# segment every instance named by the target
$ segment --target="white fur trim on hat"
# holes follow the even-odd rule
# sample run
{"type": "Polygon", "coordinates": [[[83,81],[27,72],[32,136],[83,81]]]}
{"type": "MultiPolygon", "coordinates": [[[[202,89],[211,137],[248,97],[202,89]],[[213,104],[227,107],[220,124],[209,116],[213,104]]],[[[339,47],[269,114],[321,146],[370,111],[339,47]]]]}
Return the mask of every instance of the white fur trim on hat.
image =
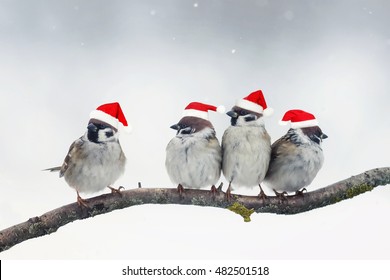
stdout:
{"type": "Polygon", "coordinates": [[[207,120],[209,120],[208,116],[208,112],[192,109],[185,109],[183,113],[183,117],[188,116],[196,117],[201,118],[207,120]]]}
{"type": "Polygon", "coordinates": [[[263,113],[263,107],[258,104],[255,103],[251,101],[244,99],[240,99],[236,101],[236,106],[240,107],[244,109],[252,111],[258,113],[263,113]]]}
{"type": "Polygon", "coordinates": [[[125,126],[116,118],[115,118],[112,116],[99,110],[93,110],[89,115],[89,116],[91,119],[95,119],[106,123],[119,130],[119,129],[125,131],[123,132],[130,133],[132,130],[131,124],[127,123],[127,126],[125,126]]]}
{"type": "Polygon", "coordinates": [[[118,129],[119,123],[118,119],[113,117],[110,115],[102,111],[98,110],[95,110],[90,113],[90,118],[92,119],[96,119],[100,121],[104,122],[112,126],[117,129],[118,129]]]}
{"type": "Polygon", "coordinates": [[[280,125],[284,126],[290,123],[290,121],[284,121],[280,120],[279,122],[279,126],[280,125]]]}
{"type": "Polygon", "coordinates": [[[279,121],[279,124],[282,125],[287,125],[289,123],[291,124],[291,128],[295,129],[296,128],[303,128],[307,127],[316,126],[318,125],[318,123],[317,119],[311,119],[313,120],[309,120],[297,122],[283,121],[279,121]]]}
{"type": "Polygon", "coordinates": [[[95,119],[106,123],[119,130],[123,130],[124,132],[129,133],[132,131],[132,128],[128,122],[128,126],[124,126],[118,119],[102,111],[98,110],[95,110],[90,113],[90,117],[91,119],[95,119]]]}

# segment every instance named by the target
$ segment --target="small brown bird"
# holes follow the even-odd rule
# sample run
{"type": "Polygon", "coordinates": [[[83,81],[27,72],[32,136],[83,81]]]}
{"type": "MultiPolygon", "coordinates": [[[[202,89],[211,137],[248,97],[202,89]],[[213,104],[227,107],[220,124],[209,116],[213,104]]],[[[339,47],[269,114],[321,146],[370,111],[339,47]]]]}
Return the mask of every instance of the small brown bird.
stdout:
{"type": "Polygon", "coordinates": [[[87,132],[81,137],[73,142],[61,167],[57,167],[45,169],[49,171],[60,171],[59,176],[64,177],[69,186],[75,189],[77,193],[77,202],[83,206],[88,207],[84,200],[81,198],[79,193],[95,193],[107,187],[113,192],[117,192],[120,190],[110,187],[124,172],[125,168],[126,159],[118,139],[118,128],[122,128],[126,131],[129,131],[129,127],[119,103],[110,103],[99,106],[96,110],[91,112],[87,132]]]}
{"type": "Polygon", "coordinates": [[[271,150],[271,146],[270,137],[265,128],[263,119],[263,115],[267,116],[272,114],[273,110],[267,107],[265,99],[261,90],[253,92],[243,99],[238,100],[232,110],[226,113],[231,117],[231,126],[226,129],[223,136],[222,141],[223,160],[222,167],[223,173],[229,184],[227,191],[227,196],[229,200],[232,187],[236,188],[260,186],[260,196],[264,198],[265,194],[262,189],[260,184],[263,180],[269,165],[271,150]]]}
{"type": "Polygon", "coordinates": [[[166,159],[165,163],[167,172],[172,182],[178,185],[178,189],[181,194],[185,187],[198,189],[202,187],[209,186],[215,191],[215,185],[220,178],[222,157],[220,145],[215,132],[214,128],[208,118],[208,111],[224,112],[224,106],[217,107],[210,105],[197,102],[192,102],[185,108],[183,116],[179,122],[171,126],[171,128],[177,130],[177,134],[168,144],[166,150],[166,159]]]}
{"type": "Polygon", "coordinates": [[[324,158],[321,146],[322,140],[327,138],[318,125],[318,122],[314,115],[301,110],[290,110],[285,113],[280,123],[285,124],[291,123],[291,127],[285,135],[272,144],[271,161],[266,175],[264,181],[266,185],[274,190],[277,195],[285,194],[289,192],[295,192],[297,195],[302,193],[301,189],[311,184],[323,164],[324,158]]]}

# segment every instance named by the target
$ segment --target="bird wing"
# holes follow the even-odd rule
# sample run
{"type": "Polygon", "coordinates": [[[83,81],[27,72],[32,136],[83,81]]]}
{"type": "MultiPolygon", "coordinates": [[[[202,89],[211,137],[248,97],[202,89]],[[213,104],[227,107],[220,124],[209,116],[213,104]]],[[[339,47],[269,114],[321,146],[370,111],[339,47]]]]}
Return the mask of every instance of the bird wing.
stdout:
{"type": "Polygon", "coordinates": [[[73,159],[72,158],[79,153],[79,149],[80,149],[84,142],[81,137],[72,143],[61,167],[59,171],[60,171],[60,177],[63,177],[68,168],[68,167],[73,159]]]}
{"type": "Polygon", "coordinates": [[[271,160],[273,160],[280,157],[282,155],[292,155],[296,154],[297,150],[297,149],[296,145],[291,142],[289,138],[285,137],[283,137],[275,141],[271,146],[271,160]]]}
{"type": "Polygon", "coordinates": [[[77,153],[77,150],[79,150],[83,144],[84,140],[83,142],[82,137],[72,143],[69,149],[67,156],[66,156],[62,165],[63,166],[59,166],[45,169],[43,171],[57,172],[59,171],[60,172],[59,177],[63,177],[72,159],[72,156],[77,153]]]}

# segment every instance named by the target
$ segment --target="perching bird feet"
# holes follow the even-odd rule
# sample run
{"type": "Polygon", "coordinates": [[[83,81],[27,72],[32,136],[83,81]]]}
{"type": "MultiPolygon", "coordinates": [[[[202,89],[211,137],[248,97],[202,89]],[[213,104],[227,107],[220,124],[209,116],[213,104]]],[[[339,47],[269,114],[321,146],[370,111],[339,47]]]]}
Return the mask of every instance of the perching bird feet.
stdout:
{"type": "Polygon", "coordinates": [[[182,198],[184,193],[184,188],[180,183],[177,187],[177,188],[180,198],[182,198]]]}
{"type": "Polygon", "coordinates": [[[263,200],[267,199],[267,196],[263,190],[260,184],[259,185],[260,189],[260,193],[258,195],[259,198],[263,200]]]}
{"type": "Polygon", "coordinates": [[[279,201],[282,202],[286,200],[287,200],[287,195],[288,195],[286,191],[281,192],[277,192],[274,188],[273,190],[276,196],[277,197],[281,200],[279,201]]]}
{"type": "Polygon", "coordinates": [[[230,201],[233,197],[231,193],[231,183],[229,183],[228,189],[226,191],[225,195],[225,199],[228,201],[230,201]]]}
{"type": "Polygon", "coordinates": [[[112,194],[117,194],[122,195],[121,193],[121,189],[122,190],[126,189],[122,186],[121,185],[118,189],[108,186],[106,187],[110,189],[112,194]]]}
{"type": "Polygon", "coordinates": [[[90,208],[87,204],[85,200],[80,197],[82,196],[80,196],[78,191],[76,191],[77,193],[77,202],[80,207],[84,207],[89,209],[90,208]]]}
{"type": "Polygon", "coordinates": [[[303,196],[303,193],[308,191],[306,190],[308,189],[304,188],[301,190],[297,190],[295,193],[295,195],[299,196],[303,196]]]}
{"type": "Polygon", "coordinates": [[[211,194],[213,198],[214,200],[217,193],[218,195],[218,189],[214,186],[216,185],[212,185],[211,189],[210,190],[211,194]]]}

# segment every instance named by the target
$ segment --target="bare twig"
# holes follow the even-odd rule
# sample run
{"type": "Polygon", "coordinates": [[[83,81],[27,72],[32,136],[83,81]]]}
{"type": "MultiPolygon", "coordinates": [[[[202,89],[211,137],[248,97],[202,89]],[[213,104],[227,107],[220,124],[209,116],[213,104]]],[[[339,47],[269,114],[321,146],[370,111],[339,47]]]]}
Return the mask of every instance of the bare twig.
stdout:
{"type": "Polygon", "coordinates": [[[0,252],[8,249],[17,244],[29,239],[53,233],[59,228],[71,222],[110,212],[115,210],[142,204],[179,204],[226,208],[232,209],[232,204],[235,212],[241,214],[239,209],[245,209],[245,220],[249,219],[248,213],[257,212],[257,213],[296,214],[333,204],[371,190],[377,186],[390,184],[390,167],[373,169],[318,190],[306,193],[303,195],[289,196],[284,199],[276,197],[269,197],[262,199],[256,196],[233,195],[232,199],[227,202],[225,193],[220,190],[212,196],[211,191],[186,189],[181,196],[175,188],[136,188],[120,192],[120,194],[106,194],[85,200],[90,208],[81,207],[76,203],[69,204],[53,210],[38,217],[31,218],[27,221],[0,231],[0,252]]]}

